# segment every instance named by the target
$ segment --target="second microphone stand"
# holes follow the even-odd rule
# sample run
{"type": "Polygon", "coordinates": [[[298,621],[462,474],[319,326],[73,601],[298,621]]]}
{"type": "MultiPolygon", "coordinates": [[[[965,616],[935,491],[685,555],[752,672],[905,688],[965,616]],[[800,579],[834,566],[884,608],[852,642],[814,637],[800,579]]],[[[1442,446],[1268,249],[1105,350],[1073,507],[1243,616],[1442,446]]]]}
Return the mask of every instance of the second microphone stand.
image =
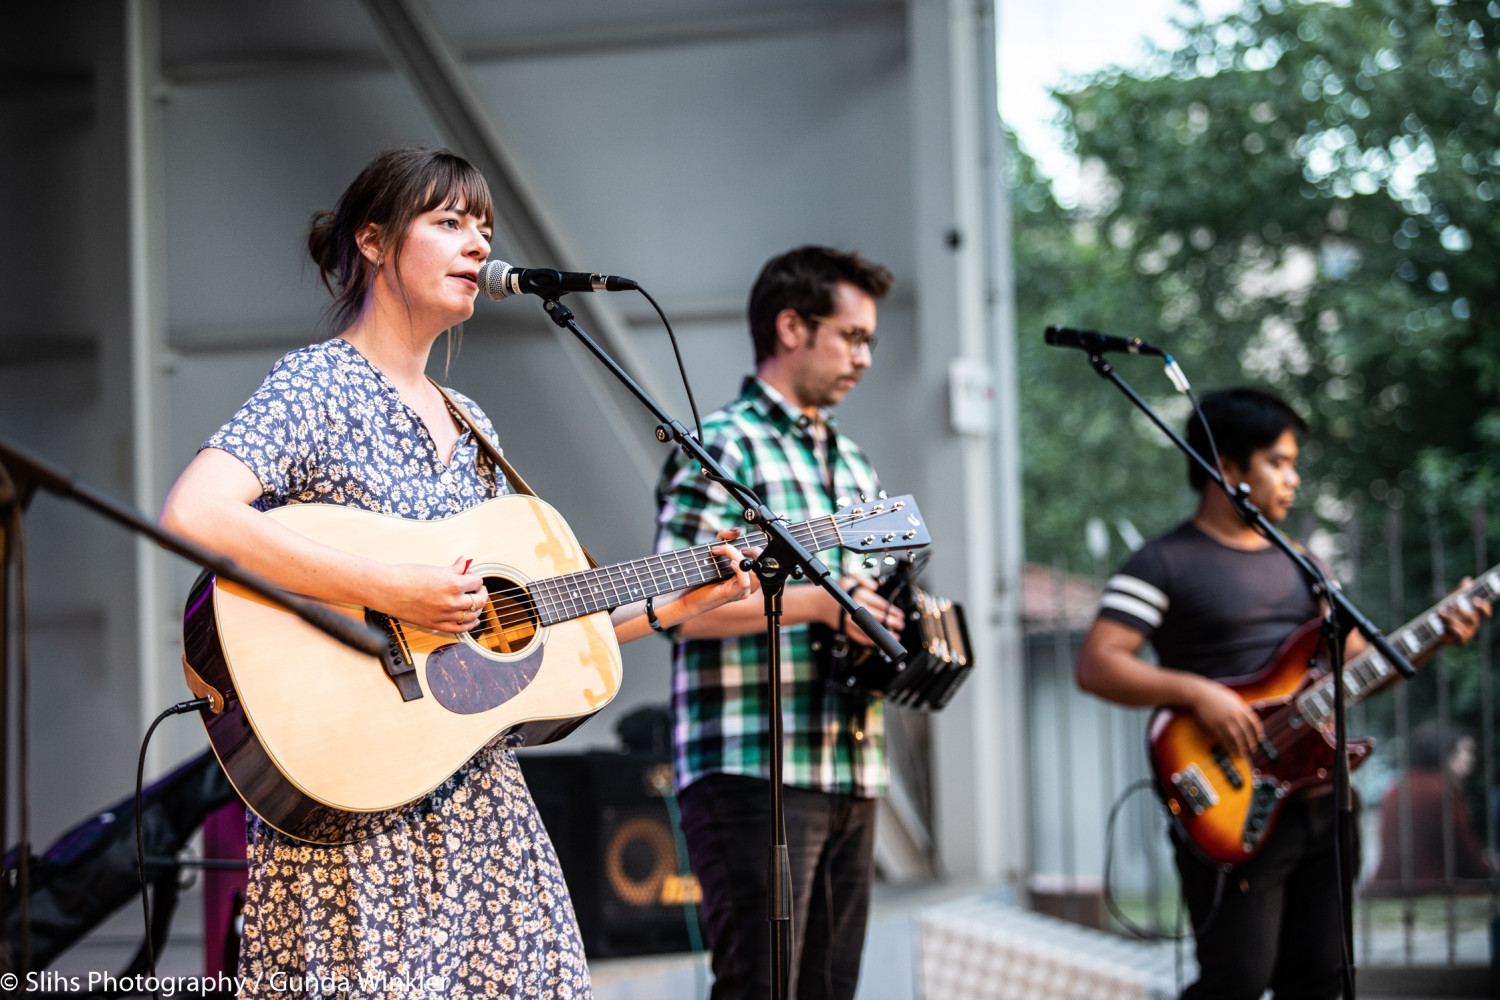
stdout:
{"type": "Polygon", "coordinates": [[[783,522],[750,488],[733,480],[688,429],[670,415],[575,322],[573,312],[555,296],[544,296],[544,307],[555,325],[570,330],[658,420],[655,435],[660,442],[674,441],[743,506],[745,520],[767,534],[768,541],[753,567],[761,583],[767,621],[768,656],[767,671],[771,837],[767,877],[773,1000],[783,1000],[788,992],[791,952],[792,887],[782,799],[782,731],[780,639],[782,594],[788,577],[806,578],[828,592],[885,656],[899,663],[908,655],[897,639],[840,587],[828,568],[789,533],[783,522]]]}
{"type": "Polygon", "coordinates": [[[1250,503],[1247,490],[1234,490],[1225,482],[1216,465],[1202,457],[1125,382],[1097,349],[1088,351],[1089,362],[1100,376],[1111,382],[1223,490],[1245,521],[1292,560],[1307,581],[1312,594],[1324,604],[1322,632],[1328,655],[1334,695],[1334,770],[1333,791],[1336,802],[1336,841],[1340,891],[1341,927],[1345,960],[1342,966],[1345,997],[1353,1000],[1353,888],[1354,818],[1348,766],[1341,620],[1351,623],[1369,642],[1380,656],[1407,679],[1416,671],[1383,634],[1320,569],[1250,503]]]}

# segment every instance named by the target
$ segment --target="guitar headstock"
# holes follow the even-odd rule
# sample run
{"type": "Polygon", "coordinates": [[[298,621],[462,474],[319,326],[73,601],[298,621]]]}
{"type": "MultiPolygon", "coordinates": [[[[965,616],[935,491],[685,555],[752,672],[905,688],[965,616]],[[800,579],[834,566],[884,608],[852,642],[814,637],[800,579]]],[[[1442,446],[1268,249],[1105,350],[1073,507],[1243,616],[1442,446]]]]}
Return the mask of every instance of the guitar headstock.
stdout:
{"type": "Polygon", "coordinates": [[[846,505],[833,516],[842,547],[855,552],[877,552],[925,547],[931,542],[925,523],[914,499],[910,494],[897,497],[882,498],[846,505]]]}

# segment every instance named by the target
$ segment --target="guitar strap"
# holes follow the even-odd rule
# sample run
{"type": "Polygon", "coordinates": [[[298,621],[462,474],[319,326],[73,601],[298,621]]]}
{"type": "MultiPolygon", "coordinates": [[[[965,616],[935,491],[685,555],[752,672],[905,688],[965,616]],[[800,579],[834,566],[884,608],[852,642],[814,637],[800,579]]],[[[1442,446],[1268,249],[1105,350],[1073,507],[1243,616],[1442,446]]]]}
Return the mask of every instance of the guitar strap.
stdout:
{"type": "MultiPolygon", "coordinates": [[[[468,409],[452,391],[433,381],[433,384],[473,433],[477,443],[501,471],[510,487],[515,492],[541,499],[537,493],[531,488],[505,458],[497,445],[489,439],[468,409]]],[[[589,552],[580,544],[582,550],[591,568],[596,568],[600,565],[589,552]]]]}

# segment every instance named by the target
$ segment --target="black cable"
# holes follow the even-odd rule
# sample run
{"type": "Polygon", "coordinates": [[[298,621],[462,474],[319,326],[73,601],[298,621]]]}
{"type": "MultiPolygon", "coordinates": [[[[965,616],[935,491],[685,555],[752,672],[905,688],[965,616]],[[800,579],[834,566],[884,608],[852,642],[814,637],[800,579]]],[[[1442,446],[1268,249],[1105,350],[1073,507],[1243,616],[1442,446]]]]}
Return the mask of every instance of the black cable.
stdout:
{"type": "Polygon", "coordinates": [[[149,726],[142,743],[138,761],[135,792],[135,827],[138,871],[145,930],[145,946],[147,958],[147,974],[155,985],[153,992],[155,996],[160,997],[160,984],[156,977],[155,953],[146,874],[143,823],[143,785],[146,756],[150,740],[158,725],[169,717],[211,706],[212,702],[210,698],[205,697],[175,704],[161,713],[149,726]]]}
{"type": "MultiPolygon", "coordinates": [[[[1182,932],[1179,912],[1178,928],[1173,935],[1166,935],[1159,931],[1142,928],[1125,916],[1115,900],[1111,881],[1114,847],[1114,828],[1118,813],[1130,796],[1136,792],[1154,785],[1153,779],[1147,778],[1136,781],[1121,792],[1112,806],[1107,819],[1105,839],[1105,856],[1103,880],[1104,902],[1109,912],[1131,936],[1143,941],[1184,941],[1187,936],[1182,932]]],[[[1219,912],[1224,888],[1227,878],[1227,868],[1219,865],[1218,878],[1210,911],[1201,927],[1194,926],[1194,936],[1204,934],[1211,927],[1219,912]]]]}
{"type": "Polygon", "coordinates": [[[1238,495],[1235,486],[1229,484],[1211,428],[1201,408],[1198,398],[1191,388],[1186,388],[1185,393],[1190,401],[1193,411],[1204,430],[1208,443],[1210,455],[1226,490],[1232,498],[1238,495]]]}
{"type": "Polygon", "coordinates": [[[1176,940],[1176,936],[1163,935],[1159,930],[1148,930],[1140,927],[1128,918],[1119,907],[1114,896],[1111,878],[1113,864],[1115,824],[1120,810],[1132,795],[1139,791],[1153,787],[1153,779],[1140,779],[1123,790],[1112,805],[1106,822],[1103,880],[1104,903],[1109,912],[1131,936],[1143,941],[1176,940]]]}
{"type": "Polygon", "coordinates": [[[679,346],[672,327],[664,311],[651,294],[638,284],[636,289],[648,300],[660,317],[666,329],[677,363],[683,384],[694,418],[698,439],[703,441],[703,431],[701,421],[695,400],[680,352],[679,346]]]}
{"type": "MultiPolygon", "coordinates": [[[[636,289],[648,300],[660,317],[668,334],[678,366],[681,378],[694,418],[697,438],[701,443],[704,439],[700,416],[674,331],[663,309],[646,289],[638,285],[636,289]]],[[[723,486],[741,505],[751,510],[762,503],[751,488],[730,478],[715,474],[707,468],[702,468],[703,475],[711,481],[723,486]]],[[[777,520],[787,523],[785,517],[777,520]]]]}

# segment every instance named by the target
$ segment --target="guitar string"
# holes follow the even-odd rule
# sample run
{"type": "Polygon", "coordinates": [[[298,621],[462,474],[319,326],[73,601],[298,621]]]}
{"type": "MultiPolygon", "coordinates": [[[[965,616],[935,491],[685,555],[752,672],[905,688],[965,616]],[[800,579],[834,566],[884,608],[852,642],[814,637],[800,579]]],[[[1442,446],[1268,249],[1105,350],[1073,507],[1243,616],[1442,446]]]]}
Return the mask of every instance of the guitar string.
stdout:
{"type": "MultiPolygon", "coordinates": [[[[485,606],[493,608],[494,596],[517,604],[546,605],[544,610],[557,611],[576,617],[606,609],[604,605],[590,610],[590,602],[596,593],[603,593],[602,582],[613,593],[608,596],[634,598],[641,593],[642,573],[646,574],[645,587],[653,589],[665,581],[667,588],[656,593],[682,588],[672,586],[674,570],[683,579],[683,587],[727,578],[729,558],[712,553],[713,543],[679,550],[621,564],[584,570],[536,582],[529,588],[513,585],[490,592],[492,596],[485,606]],[[683,558],[692,556],[691,569],[704,578],[694,581],[684,567],[683,558]],[[702,566],[714,566],[715,575],[705,575],[702,566]],[[669,565],[668,560],[676,561],[677,567],[669,565]],[[584,584],[575,588],[569,584],[584,584]]],[[[505,629],[532,622],[535,616],[523,608],[503,620],[492,609],[498,628],[505,629]]],[[[818,528],[810,527],[805,531],[819,550],[834,547],[838,540],[837,536],[820,545],[818,528]]],[[[763,532],[731,541],[743,545],[760,543],[764,538],[763,532]]],[[[796,527],[812,526],[813,521],[796,527]]],[[[622,605],[632,601],[621,600],[622,605]]]]}
{"type": "MultiPolygon", "coordinates": [[[[581,582],[591,574],[605,574],[604,579],[616,597],[629,588],[620,586],[631,575],[639,585],[642,570],[647,570],[651,584],[657,584],[659,575],[670,584],[672,579],[672,568],[664,563],[669,558],[681,563],[682,558],[692,553],[694,569],[711,562],[720,572],[729,565],[727,557],[712,554],[714,542],[609,566],[578,571],[536,582],[529,588],[513,584],[490,592],[478,625],[467,632],[498,629],[502,631],[530,623],[538,616],[524,609],[529,603],[534,609],[539,602],[549,604],[551,609],[569,611],[568,605],[587,607],[588,595],[574,596],[565,592],[563,580],[573,578],[581,582]],[[502,603],[507,600],[522,607],[502,618],[495,604],[497,597],[502,603]],[[650,567],[654,561],[661,570],[650,567]],[[486,622],[486,616],[493,619],[493,623],[486,622]],[[700,555],[713,557],[699,559],[700,555]]],[[[838,528],[867,522],[901,508],[893,507],[888,511],[842,515],[836,514],[807,520],[791,527],[794,535],[810,535],[816,552],[835,547],[843,540],[838,528]],[[824,545],[818,542],[830,527],[833,536],[824,545]]],[[[765,532],[755,533],[728,541],[742,545],[761,544],[765,539],[765,532]]],[[[676,569],[684,580],[684,587],[693,584],[680,564],[676,569]]],[[[726,578],[728,574],[721,572],[718,576],[705,578],[699,583],[707,583],[726,578]]],[[[595,612],[584,611],[574,617],[595,612]]],[[[799,542],[809,544],[799,537],[799,542]]]]}
{"type": "MultiPolygon", "coordinates": [[[[1307,691],[1300,694],[1266,719],[1262,726],[1273,747],[1277,746],[1276,738],[1296,729],[1299,737],[1304,727],[1295,723],[1303,714],[1298,704],[1319,700],[1327,694],[1333,683],[1332,672],[1324,672],[1307,691]]],[[[1456,604],[1462,598],[1484,597],[1488,586],[1482,581],[1463,593],[1439,603],[1393,634],[1390,639],[1393,645],[1404,641],[1408,634],[1416,635],[1425,649],[1442,636],[1443,632],[1430,624],[1430,619],[1456,604]]],[[[1373,687],[1389,679],[1394,670],[1371,649],[1363,652],[1344,668],[1345,688],[1349,689],[1351,677],[1355,684],[1352,694],[1361,698],[1373,687]]],[[[1319,719],[1316,725],[1308,728],[1319,728],[1328,720],[1321,703],[1314,706],[1319,719]]]]}
{"type": "MultiPolygon", "coordinates": [[[[560,611],[573,617],[603,609],[590,606],[607,587],[623,605],[641,597],[645,588],[659,593],[725,578],[726,558],[711,554],[714,542],[622,564],[569,574],[540,582],[532,588],[538,599],[549,606],[546,610],[560,611]],[[714,566],[713,574],[705,574],[703,566],[714,566]],[[568,589],[581,583],[579,590],[568,589]]],[[[807,537],[816,550],[835,547],[843,540],[837,529],[840,522],[848,524],[871,520],[871,513],[854,515],[829,515],[794,526],[793,531],[807,537]],[[826,522],[832,522],[833,535],[826,535],[826,522]]],[[[763,543],[765,537],[762,532],[734,540],[742,545],[763,543]]],[[[509,587],[495,593],[515,598],[524,588],[509,587]]],[[[529,621],[532,615],[523,612],[524,620],[529,621]]]]}
{"type": "MultiPolygon", "coordinates": [[[[506,630],[532,622],[536,615],[526,609],[526,605],[536,608],[538,602],[555,606],[570,602],[562,594],[557,577],[533,582],[530,588],[513,584],[490,591],[480,613],[479,625],[467,632],[506,630]],[[508,601],[519,606],[519,612],[502,617],[496,603],[508,601]]],[[[566,577],[603,573],[610,588],[618,596],[630,564],[593,568],[562,575],[566,577]]],[[[711,544],[678,551],[688,553],[711,553],[711,544]]],[[[727,557],[713,555],[712,559],[717,569],[727,565],[727,557]]],[[[431,640],[444,641],[452,633],[437,633],[431,640]]],[[[661,556],[674,555],[678,553],[665,553],[661,556]]],[[[736,539],[742,545],[746,539],[736,539]]],[[[630,575],[640,576],[638,571],[630,575]]]]}
{"type": "MultiPolygon", "coordinates": [[[[1325,672],[1308,690],[1297,695],[1264,719],[1262,723],[1264,738],[1278,754],[1293,742],[1312,731],[1321,729],[1327,720],[1319,707],[1319,723],[1309,725],[1300,708],[1300,703],[1326,691],[1333,682],[1332,674],[1325,672]],[[1282,744],[1279,740],[1289,732],[1295,733],[1294,739],[1282,744]]],[[[1481,598],[1492,601],[1498,588],[1490,584],[1490,572],[1465,591],[1437,604],[1389,637],[1393,645],[1402,640],[1407,633],[1419,634],[1422,629],[1432,630],[1429,620],[1464,599],[1481,598]]],[[[1357,678],[1369,666],[1374,671],[1368,682],[1362,682],[1355,694],[1361,696],[1367,693],[1367,687],[1390,679],[1392,668],[1375,656],[1376,650],[1366,650],[1345,667],[1346,680],[1352,673],[1357,678]]],[[[1250,764],[1258,769],[1264,769],[1271,764],[1271,758],[1262,748],[1258,747],[1246,756],[1250,764]]],[[[1440,637],[1442,632],[1434,630],[1429,643],[1440,637]]]]}

